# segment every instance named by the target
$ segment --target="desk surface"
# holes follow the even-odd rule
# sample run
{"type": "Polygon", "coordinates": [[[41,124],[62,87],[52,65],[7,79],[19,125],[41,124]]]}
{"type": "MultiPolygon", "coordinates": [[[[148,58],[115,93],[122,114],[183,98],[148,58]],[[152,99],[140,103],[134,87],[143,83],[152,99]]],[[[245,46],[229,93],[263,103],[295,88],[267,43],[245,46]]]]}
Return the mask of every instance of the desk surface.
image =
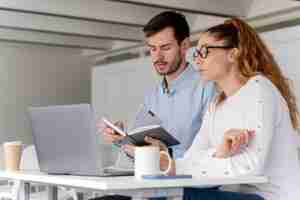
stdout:
{"type": "Polygon", "coordinates": [[[182,179],[160,180],[138,180],[133,177],[97,177],[81,176],[59,175],[49,175],[44,173],[38,172],[28,171],[12,172],[0,171],[0,178],[15,179],[30,182],[44,183],[46,184],[61,185],[65,186],[82,188],[98,190],[117,190],[140,189],[166,188],[191,187],[205,187],[219,185],[242,184],[261,183],[265,183],[268,181],[266,177],[260,176],[247,176],[231,178],[220,178],[182,179]]]}

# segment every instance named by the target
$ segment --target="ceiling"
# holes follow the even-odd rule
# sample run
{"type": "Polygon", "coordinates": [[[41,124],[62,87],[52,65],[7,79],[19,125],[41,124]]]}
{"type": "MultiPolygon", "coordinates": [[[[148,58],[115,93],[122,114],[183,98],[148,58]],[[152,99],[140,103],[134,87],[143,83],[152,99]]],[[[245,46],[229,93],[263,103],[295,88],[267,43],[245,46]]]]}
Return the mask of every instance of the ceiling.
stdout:
{"type": "Polygon", "coordinates": [[[0,0],[0,41],[23,43],[80,49],[83,55],[102,57],[120,52],[136,49],[143,46],[143,39],[142,27],[155,15],[166,10],[176,10],[185,14],[190,25],[194,38],[196,38],[198,32],[211,25],[222,22],[224,19],[235,16],[242,17],[246,19],[256,27],[267,26],[276,23],[300,17],[300,2],[289,0],[197,0],[87,0],[0,0]]]}

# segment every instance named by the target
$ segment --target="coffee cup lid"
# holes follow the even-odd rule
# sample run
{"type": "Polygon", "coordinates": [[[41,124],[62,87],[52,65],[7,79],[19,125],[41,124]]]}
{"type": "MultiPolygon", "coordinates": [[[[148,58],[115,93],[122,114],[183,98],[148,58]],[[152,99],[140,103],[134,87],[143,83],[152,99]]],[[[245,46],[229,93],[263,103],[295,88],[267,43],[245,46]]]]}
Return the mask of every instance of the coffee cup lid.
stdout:
{"type": "Polygon", "coordinates": [[[10,142],[5,142],[2,144],[7,145],[22,145],[22,142],[20,141],[12,141],[10,142]]]}

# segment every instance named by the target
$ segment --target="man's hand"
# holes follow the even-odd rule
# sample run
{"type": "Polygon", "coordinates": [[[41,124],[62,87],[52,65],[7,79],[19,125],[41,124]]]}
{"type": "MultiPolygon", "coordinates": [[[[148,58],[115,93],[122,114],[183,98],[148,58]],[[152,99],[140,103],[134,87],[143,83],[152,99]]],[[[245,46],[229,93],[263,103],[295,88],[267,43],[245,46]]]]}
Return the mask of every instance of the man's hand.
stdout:
{"type": "Polygon", "coordinates": [[[151,146],[155,146],[159,147],[160,151],[164,151],[168,152],[168,148],[167,147],[164,143],[159,140],[155,139],[151,137],[146,136],[144,139],[144,141],[151,145],[151,146]]]}
{"type": "Polygon", "coordinates": [[[135,147],[137,147],[135,145],[127,144],[126,145],[122,145],[122,150],[128,155],[133,158],[134,158],[135,147]]]}
{"type": "MultiPolygon", "coordinates": [[[[119,134],[111,128],[104,123],[103,124],[102,120],[97,123],[98,132],[102,133],[104,137],[105,142],[106,142],[110,144],[115,143],[124,138],[125,137],[119,134]]],[[[117,126],[121,128],[122,129],[124,128],[124,124],[122,122],[118,121],[114,124],[117,126]]]]}
{"type": "MultiPolygon", "coordinates": [[[[162,154],[160,154],[160,169],[162,170],[166,170],[168,167],[170,161],[171,163],[171,167],[169,171],[168,170],[168,175],[175,175],[176,173],[175,165],[175,161],[173,159],[169,160],[170,159],[166,156],[168,155],[162,154]]],[[[168,153],[167,151],[166,153],[168,153]]]]}
{"type": "MultiPolygon", "coordinates": [[[[152,146],[155,146],[159,147],[160,151],[164,151],[168,152],[168,149],[166,145],[159,140],[155,139],[151,137],[147,137],[147,135],[144,139],[148,144],[152,146]]],[[[128,145],[123,145],[122,148],[126,153],[132,157],[134,157],[135,145],[127,144],[128,145]]]]}
{"type": "Polygon", "coordinates": [[[231,129],[227,131],[226,131],[223,138],[223,142],[217,147],[217,150],[214,156],[220,158],[227,158],[236,154],[241,150],[242,146],[247,145],[248,145],[251,140],[254,136],[255,135],[254,131],[243,129],[231,129]]]}

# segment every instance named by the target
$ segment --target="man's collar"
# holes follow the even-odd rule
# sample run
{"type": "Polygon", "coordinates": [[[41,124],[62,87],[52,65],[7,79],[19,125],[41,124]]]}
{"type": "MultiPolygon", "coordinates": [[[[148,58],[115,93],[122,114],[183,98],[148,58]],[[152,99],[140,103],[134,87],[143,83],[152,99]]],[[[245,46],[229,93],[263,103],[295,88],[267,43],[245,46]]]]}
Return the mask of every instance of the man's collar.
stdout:
{"type": "Polygon", "coordinates": [[[171,83],[168,83],[165,76],[163,79],[161,83],[161,90],[162,94],[167,94],[171,95],[175,93],[177,88],[178,88],[181,83],[187,78],[189,74],[195,72],[192,72],[192,68],[189,63],[187,63],[187,67],[182,72],[176,79],[171,81],[171,83]]]}

